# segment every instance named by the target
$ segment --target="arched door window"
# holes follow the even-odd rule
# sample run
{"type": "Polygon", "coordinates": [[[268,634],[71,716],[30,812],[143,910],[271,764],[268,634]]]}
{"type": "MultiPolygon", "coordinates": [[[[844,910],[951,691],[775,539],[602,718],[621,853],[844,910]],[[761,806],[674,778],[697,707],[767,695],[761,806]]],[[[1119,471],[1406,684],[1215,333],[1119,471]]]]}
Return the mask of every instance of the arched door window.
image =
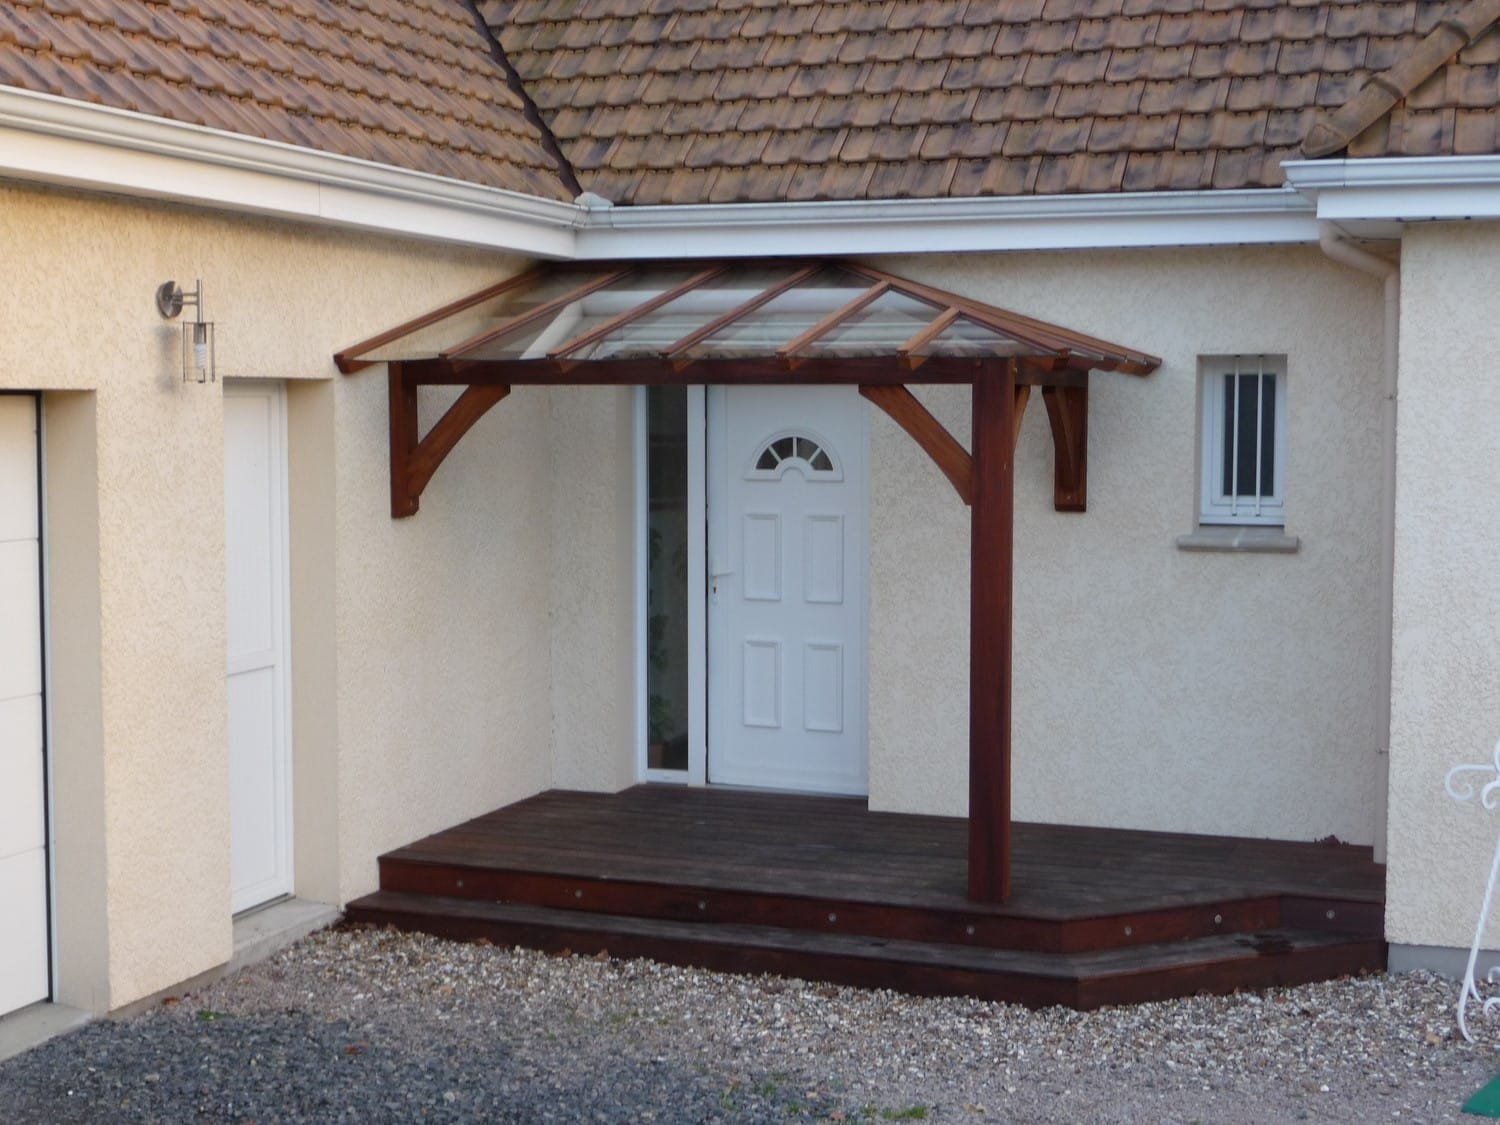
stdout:
{"type": "Polygon", "coordinates": [[[747,479],[778,479],[789,469],[798,469],[807,480],[838,481],[844,477],[836,454],[820,439],[804,431],[785,431],[775,435],[762,445],[752,461],[750,470],[746,474],[747,479]]]}

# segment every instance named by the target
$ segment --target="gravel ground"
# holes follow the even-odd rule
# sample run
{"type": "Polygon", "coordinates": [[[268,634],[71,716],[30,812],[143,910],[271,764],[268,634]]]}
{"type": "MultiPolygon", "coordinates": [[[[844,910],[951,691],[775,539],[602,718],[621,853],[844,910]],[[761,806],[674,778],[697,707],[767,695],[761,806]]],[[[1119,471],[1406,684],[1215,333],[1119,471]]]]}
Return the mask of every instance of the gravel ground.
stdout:
{"type": "Polygon", "coordinates": [[[1426,975],[1381,976],[1222,998],[1203,998],[1082,1013],[840,988],[770,977],[739,977],[633,961],[562,957],[372,930],[342,929],[316,935],[268,961],[130,1020],[98,1022],[0,1065],[0,1118],[9,1123],[237,1121],[757,1122],[786,1120],[1092,1122],[1459,1121],[1461,1102],[1500,1068],[1492,1045],[1465,1045],[1452,1025],[1455,983],[1426,975]]]}

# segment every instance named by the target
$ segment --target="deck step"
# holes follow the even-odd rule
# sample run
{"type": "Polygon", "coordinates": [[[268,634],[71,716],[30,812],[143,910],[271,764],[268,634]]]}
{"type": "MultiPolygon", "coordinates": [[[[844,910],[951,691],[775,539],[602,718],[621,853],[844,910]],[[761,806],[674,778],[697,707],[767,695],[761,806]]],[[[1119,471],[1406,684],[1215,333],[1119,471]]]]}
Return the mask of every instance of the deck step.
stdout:
{"type": "Polygon", "coordinates": [[[1228,899],[1214,890],[1201,892],[1201,902],[1184,893],[1178,902],[1128,910],[1106,907],[1097,915],[1080,917],[1046,916],[967,904],[937,908],[913,903],[864,901],[856,891],[838,897],[767,891],[756,887],[671,883],[578,871],[513,869],[500,866],[419,860],[398,852],[380,857],[381,890],[456,898],[525,903],[556,908],[688,922],[771,924],[795,929],[1038,952],[1084,952],[1289,927],[1381,937],[1384,911],[1380,904],[1256,893],[1228,899]]]}
{"type": "Polygon", "coordinates": [[[1302,983],[1385,968],[1385,943],[1362,935],[1309,929],[1276,929],[1253,934],[1224,934],[1087,952],[1053,953],[809,931],[777,926],[673,920],[385,890],[348,904],[347,919],[449,937],[556,951],[636,957],[730,972],[772,973],[863,987],[883,987],[920,995],[966,995],[1039,1007],[1056,1003],[1086,1010],[1104,1005],[1302,983]]]}

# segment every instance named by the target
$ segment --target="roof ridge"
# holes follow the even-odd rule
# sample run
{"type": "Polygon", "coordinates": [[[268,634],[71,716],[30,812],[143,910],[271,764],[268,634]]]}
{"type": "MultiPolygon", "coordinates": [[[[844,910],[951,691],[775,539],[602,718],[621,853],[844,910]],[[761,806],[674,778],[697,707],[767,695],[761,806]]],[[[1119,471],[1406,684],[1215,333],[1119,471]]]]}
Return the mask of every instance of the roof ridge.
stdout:
{"type": "Polygon", "coordinates": [[[1321,112],[1307,132],[1302,145],[1303,153],[1310,158],[1327,156],[1343,149],[1451,60],[1461,50],[1471,44],[1500,20],[1500,0],[1468,0],[1452,5],[1433,29],[1411,53],[1386,70],[1372,75],[1351,99],[1335,110],[1321,112]]]}
{"type": "Polygon", "coordinates": [[[459,0],[460,5],[468,11],[481,36],[488,45],[492,57],[505,75],[508,89],[521,101],[524,118],[538,130],[544,151],[555,161],[557,176],[575,199],[585,193],[576,171],[566,156],[556,137],[479,7],[479,0],[459,0]]]}

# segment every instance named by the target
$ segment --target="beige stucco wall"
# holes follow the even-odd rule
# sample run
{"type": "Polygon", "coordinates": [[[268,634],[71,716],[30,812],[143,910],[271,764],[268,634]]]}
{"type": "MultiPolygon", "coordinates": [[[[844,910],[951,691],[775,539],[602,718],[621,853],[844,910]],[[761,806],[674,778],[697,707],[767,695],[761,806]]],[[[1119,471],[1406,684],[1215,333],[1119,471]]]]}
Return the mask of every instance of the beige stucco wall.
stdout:
{"type": "Polygon", "coordinates": [[[97,568],[55,557],[56,592],[84,599],[51,607],[66,644],[54,651],[53,710],[71,717],[54,728],[59,814],[55,835],[60,876],[92,889],[72,900],[59,888],[64,994],[99,1008],[116,1007],[221,963],[230,955],[221,388],[180,384],[177,326],[158,319],[151,295],[161,280],[203,278],[209,315],[220,323],[218,358],[223,375],[331,381],[331,397],[292,395],[293,487],[315,475],[318,485],[294,497],[293,573],[317,578],[333,602],[292,625],[334,631],[330,647],[311,647],[312,678],[292,678],[297,714],[317,713],[293,754],[323,768],[298,771],[298,787],[324,799],[298,814],[302,827],[315,810],[338,862],[303,863],[318,894],[347,898],[374,887],[376,853],[545,786],[549,781],[548,570],[536,560],[550,536],[546,392],[519,391],[479,424],[431,483],[415,520],[389,519],[386,384],[379,368],[346,379],[334,375],[329,356],[339,347],[513,271],[520,264],[495,255],[31,187],[0,185],[0,251],[10,275],[0,294],[0,387],[85,393],[45,400],[62,427],[48,478],[61,486],[59,544],[96,550],[97,568]],[[94,503],[97,547],[87,540],[94,503]]]}
{"type": "MultiPolygon", "coordinates": [[[[1489,763],[1500,731],[1500,494],[1493,485],[1500,460],[1500,223],[1412,225],[1403,239],[1399,397],[1387,931],[1391,942],[1460,947],[1470,943],[1500,819],[1476,805],[1458,806],[1443,794],[1446,770],[1460,762],[1489,763]]],[[[1500,932],[1492,928],[1486,947],[1500,947],[1500,932]]]]}
{"type": "Polygon", "coordinates": [[[551,392],[553,445],[550,466],[553,481],[550,567],[552,575],[551,684],[554,785],[567,789],[614,791],[633,783],[636,775],[635,546],[634,389],[584,386],[556,388],[551,392]]]}
{"type": "MultiPolygon", "coordinates": [[[[1371,844],[1380,785],[1378,721],[1381,290],[1378,282],[1328,262],[1316,249],[1232,249],[902,258],[881,263],[896,272],[1159,355],[1163,366],[1148,378],[1096,373],[1090,388],[1087,514],[1056,513],[1052,505],[1052,445],[1040,396],[1029,407],[1017,456],[1015,549],[1014,812],[1018,819],[1305,839],[1328,836],[1371,844]],[[1296,555],[1188,553],[1174,539],[1194,528],[1197,500],[1198,356],[1272,352],[1288,356],[1287,532],[1303,540],[1296,555]]],[[[967,800],[967,514],[946,481],[896,426],[877,413],[873,431],[871,634],[871,803],[878,808],[964,814],[967,800]]],[[[967,440],[968,391],[929,388],[922,395],[962,440],[967,440]]]]}

